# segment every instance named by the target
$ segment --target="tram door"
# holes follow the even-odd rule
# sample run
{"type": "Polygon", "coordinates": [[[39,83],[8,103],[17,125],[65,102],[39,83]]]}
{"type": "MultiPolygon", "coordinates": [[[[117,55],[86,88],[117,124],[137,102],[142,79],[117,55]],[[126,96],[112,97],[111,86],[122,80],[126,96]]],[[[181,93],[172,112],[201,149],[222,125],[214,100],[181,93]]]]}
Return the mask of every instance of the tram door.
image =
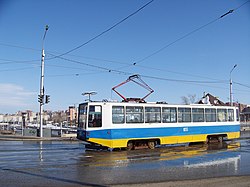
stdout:
{"type": "Polygon", "coordinates": [[[102,107],[99,105],[91,105],[89,106],[88,119],[88,128],[95,128],[102,127],[102,107]]]}

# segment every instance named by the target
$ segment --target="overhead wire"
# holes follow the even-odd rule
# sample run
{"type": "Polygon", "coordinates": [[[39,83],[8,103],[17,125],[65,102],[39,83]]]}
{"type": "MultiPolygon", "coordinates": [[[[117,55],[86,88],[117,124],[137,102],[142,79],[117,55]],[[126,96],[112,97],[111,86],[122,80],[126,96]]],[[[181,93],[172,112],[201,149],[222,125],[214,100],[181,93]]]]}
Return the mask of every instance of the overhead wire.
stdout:
{"type": "Polygon", "coordinates": [[[4,69],[0,70],[0,72],[13,71],[17,71],[29,69],[33,69],[39,67],[39,66],[35,67],[26,67],[11,69],[4,69]]]}
{"type": "MultiPolygon", "coordinates": [[[[154,1],[155,0],[151,0],[142,6],[138,9],[127,16],[110,27],[92,38],[88,40],[82,44],[70,50],[59,55],[53,55],[55,56],[51,58],[47,58],[47,60],[48,60],[61,57],[74,51],[86,45],[100,37],[113,29],[119,25],[124,22],[131,17],[138,13],[154,1]]],[[[32,48],[30,48],[14,45],[2,43],[0,43],[0,45],[4,46],[20,48],[25,49],[36,51],[40,51],[40,50],[32,48]]],[[[34,60],[37,61],[41,61],[39,60],[34,60]]],[[[26,61],[29,62],[31,61],[26,61]]]]}
{"type": "MultiPolygon", "coordinates": [[[[102,70],[101,72],[93,72],[89,74],[94,74],[107,72],[111,73],[110,72],[118,74],[128,75],[132,75],[135,73],[131,72],[128,72],[110,68],[105,67],[101,66],[94,65],[87,63],[63,57],[57,57],[60,59],[70,62],[78,64],[87,66],[92,68],[96,68],[102,70]]],[[[197,76],[195,77],[205,78],[213,80],[218,80],[216,81],[198,81],[190,80],[172,79],[159,77],[146,75],[140,75],[143,77],[153,79],[168,81],[173,82],[191,83],[200,84],[210,84],[223,83],[227,82],[224,80],[220,80],[208,78],[207,77],[197,76]]],[[[71,74],[53,75],[49,75],[49,77],[64,76],[77,76],[83,73],[73,73],[75,74],[71,74]]],[[[1,70],[2,71],[16,71],[21,70],[35,68],[33,67],[28,67],[26,68],[19,68],[15,69],[1,70]]],[[[69,67],[58,65],[46,64],[46,66],[50,66],[66,68],[74,69],[78,69],[80,68],[69,67]]],[[[190,74],[181,73],[179,72],[168,71],[174,73],[179,74],[188,75],[190,74]]],[[[157,70],[162,71],[167,71],[169,70],[164,70],[156,68],[153,68],[153,69],[157,70]]],[[[140,67],[152,69],[152,67],[148,67],[140,65],[140,67]]],[[[27,61],[17,61],[20,63],[29,62],[27,61]]],[[[242,85],[244,84],[237,83],[237,84],[242,85]]],[[[111,60],[106,60],[109,61],[111,60]]],[[[114,62],[116,61],[111,61],[114,62]]]]}
{"type": "Polygon", "coordinates": [[[240,83],[233,81],[233,83],[247,88],[250,88],[250,86],[245,84],[240,83]]]}
{"type": "Polygon", "coordinates": [[[162,80],[174,82],[178,82],[189,83],[197,83],[201,84],[201,83],[205,84],[209,84],[212,83],[210,84],[219,83],[225,83],[225,81],[204,81],[188,80],[175,79],[163,78],[154,76],[142,75],[140,74],[141,77],[149,78],[153,79],[162,80]]]}
{"type": "Polygon", "coordinates": [[[0,65],[7,64],[15,63],[26,64],[35,64],[37,63],[33,63],[31,62],[36,62],[39,60],[26,60],[20,61],[16,60],[4,59],[0,59],[1,60],[5,61],[4,62],[0,62],[0,65]]]}
{"type": "Polygon", "coordinates": [[[167,48],[180,41],[189,36],[206,27],[212,24],[228,15],[232,13],[236,10],[237,10],[248,3],[249,1],[250,3],[250,0],[247,1],[239,6],[239,7],[230,10],[224,14],[205,24],[195,29],[190,32],[187,33],[173,41],[164,46],[152,53],[148,55],[143,58],[132,63],[130,66],[133,65],[137,65],[137,64],[142,62],[159,53],[167,48]]]}
{"type": "Polygon", "coordinates": [[[84,65],[86,66],[95,68],[103,70],[107,72],[113,72],[125,74],[127,75],[132,73],[129,73],[122,71],[117,70],[108,68],[107,67],[99,66],[87,63],[86,63],[79,61],[71,59],[70,59],[63,57],[57,57],[63,60],[78,64],[84,65]]]}
{"type": "MultiPolygon", "coordinates": [[[[141,65],[138,65],[136,66],[141,68],[148,69],[152,69],[154,70],[168,72],[176,74],[189,76],[194,77],[204,78],[206,79],[217,80],[217,79],[196,75],[180,72],[172,71],[165,69],[145,66],[141,65]]],[[[91,57],[84,57],[79,55],[75,55],[69,54],[70,56],[84,58],[92,60],[107,62],[118,64],[122,64],[129,65],[129,63],[122,62],[111,60],[97,58],[91,57]]],[[[16,63],[31,64],[31,63],[29,62],[36,62],[41,60],[31,60],[19,61],[7,59],[0,59],[5,61],[7,62],[0,62],[0,66],[2,64],[16,63]]],[[[68,67],[70,66],[54,65],[46,63],[46,66],[66,68],[69,69],[78,69],[80,68],[68,67]]],[[[85,65],[89,64],[92,68],[96,68],[90,64],[89,63],[85,63],[67,58],[60,58],[63,60],[70,61],[74,61],[79,64],[85,65]]],[[[9,46],[21,48],[26,49],[31,49],[33,48],[29,48],[15,45],[9,45],[9,46]]],[[[48,52],[46,53],[52,57],[57,56],[52,53],[53,52],[48,52]]],[[[122,68],[118,68],[116,69],[112,69],[112,71],[118,70],[122,68]]],[[[106,68],[103,70],[110,70],[110,68],[106,68]]],[[[36,64],[37,63],[32,63],[32,64],[36,64]]],[[[6,45],[8,45],[7,43],[6,45]]],[[[100,70],[100,67],[99,68],[100,70]]]]}
{"type": "MultiPolygon", "coordinates": [[[[75,60],[69,59],[62,57],[58,57],[61,59],[70,62],[86,66],[99,69],[101,70],[100,72],[84,73],[74,73],[70,74],[52,75],[48,75],[48,77],[52,77],[69,76],[74,76],[94,74],[105,73],[112,73],[126,75],[132,75],[136,73],[132,72],[129,72],[113,69],[101,66],[94,65],[90,64],[75,60]]],[[[151,76],[143,74],[140,74],[140,76],[145,78],[159,80],[171,82],[183,83],[188,84],[202,85],[206,84],[207,87],[212,87],[222,89],[226,89],[223,87],[213,86],[210,84],[224,84],[228,81],[225,80],[209,81],[185,80],[179,79],[173,79],[155,76],[151,76]]],[[[22,70],[36,68],[34,67],[28,67],[24,68],[20,68],[9,70],[0,70],[0,72],[3,71],[18,71],[22,70]]],[[[240,83],[234,82],[236,84],[243,85],[248,87],[249,86],[240,83]]],[[[62,66],[57,66],[59,67],[67,68],[69,67],[62,66]]],[[[241,91],[243,90],[234,89],[234,90],[241,91]]],[[[74,69],[80,69],[78,68],[71,68],[74,69]]],[[[52,66],[56,66],[58,65],[50,65],[52,66]]],[[[39,67],[39,66],[40,65],[36,66],[39,67]]]]}
{"type": "MultiPolygon", "coordinates": [[[[140,60],[133,63],[132,65],[139,65],[137,64],[147,59],[163,50],[168,47],[179,41],[205,27],[226,16],[227,15],[240,8],[250,1],[250,0],[249,0],[247,1],[236,8],[228,11],[228,12],[204,25],[188,33],[174,41],[165,46],[153,53],[147,56],[140,60]]],[[[99,37],[109,31],[123,22],[143,9],[155,0],[152,0],[141,7],[137,10],[120,21],[108,29],[102,32],[98,35],[84,43],[76,47],[71,50],[60,55],[52,55],[54,56],[49,59],[58,58],[71,52],[87,44],[93,40],[99,37]]],[[[14,45],[0,43],[0,45],[10,46],[11,47],[15,47],[32,50],[36,51],[40,51],[41,50],[14,45]]],[[[21,61],[11,62],[14,63],[23,63],[28,62],[41,61],[39,60],[32,60],[28,61],[21,61]]],[[[116,69],[117,71],[120,69],[131,66],[131,64],[123,63],[120,64],[125,64],[127,65],[116,69]]],[[[157,70],[157,68],[148,67],[144,66],[140,66],[143,68],[148,68],[157,70]]],[[[185,74],[183,73],[182,73],[170,71],[169,72],[180,74],[185,74]]],[[[89,65],[93,67],[95,66],[93,65],[89,65]]],[[[106,70],[110,68],[104,68],[106,70]]],[[[116,62],[114,61],[108,61],[111,62],[116,62]]],[[[5,63],[0,63],[0,64],[4,64],[5,63]]],[[[68,61],[69,61],[68,57],[67,60],[68,61]]],[[[111,71],[115,71],[114,69],[111,71]]],[[[169,70],[165,70],[163,71],[167,71],[169,70]]],[[[87,65],[87,63],[84,64],[87,65]]],[[[99,68],[101,67],[96,67],[99,68]]]]}
{"type": "Polygon", "coordinates": [[[148,2],[138,9],[124,18],[113,25],[107,29],[98,34],[92,38],[88,40],[80,45],[70,50],[59,55],[54,57],[55,58],[61,57],[74,51],[86,45],[100,37],[113,29],[131,17],[137,14],[138,13],[153,2],[155,0],[152,0],[148,2]]]}
{"type": "MultiPolygon", "coordinates": [[[[80,64],[91,67],[97,68],[105,71],[111,73],[109,72],[117,73],[125,75],[132,75],[135,73],[123,71],[109,68],[101,66],[93,65],[79,61],[65,58],[66,57],[59,57],[60,59],[75,63],[80,64]]],[[[204,84],[212,83],[210,84],[217,83],[224,83],[225,81],[226,80],[212,81],[204,81],[188,80],[172,79],[158,77],[145,75],[140,74],[142,78],[143,77],[154,79],[169,81],[175,82],[179,82],[194,83],[206,83],[204,84]]]]}
{"type": "MultiPolygon", "coordinates": [[[[87,66],[100,69],[104,71],[111,72],[113,72],[126,75],[131,75],[132,73],[116,70],[118,69],[112,69],[104,67],[93,65],[70,59],[66,58],[63,58],[62,56],[70,53],[73,51],[78,49],[96,39],[107,32],[111,30],[126,20],[130,17],[137,13],[144,8],[154,1],[155,0],[152,0],[128,16],[111,27],[103,32],[84,43],[60,55],[56,55],[51,58],[58,58],[75,63],[81,64],[87,66]]],[[[250,0],[249,0],[244,3],[238,7],[229,11],[218,18],[188,33],[174,41],[158,50],[150,55],[140,60],[133,63],[133,65],[137,65],[138,66],[137,64],[158,53],[166,48],[196,32],[209,25],[224,17],[243,6],[250,1],[250,0]]],[[[193,83],[221,83],[224,81],[195,81],[185,80],[169,79],[157,77],[143,75],[144,77],[161,80],[172,81],[178,82],[193,83]]],[[[37,50],[31,48],[27,48],[23,47],[5,44],[6,46],[17,47],[37,51],[37,50]]],[[[33,60],[32,61],[19,61],[20,63],[23,62],[32,62],[33,60]]],[[[1,42],[0,44],[3,45],[1,42]]],[[[34,60],[35,61],[37,61],[38,60],[34,60]]]]}
{"type": "Polygon", "coordinates": [[[191,74],[187,73],[179,72],[168,70],[164,68],[158,68],[142,65],[138,65],[135,67],[138,67],[146,69],[154,70],[158,71],[167,72],[175,74],[188,76],[193,77],[208,79],[213,80],[222,81],[226,81],[224,80],[219,80],[214,78],[206,77],[204,76],[191,74]]]}
{"type": "Polygon", "coordinates": [[[23,49],[35,51],[39,51],[40,53],[41,50],[33,48],[25,47],[17,45],[8,44],[4,43],[1,42],[0,45],[10,47],[20,48],[23,49]]]}
{"type": "MultiPolygon", "coordinates": [[[[223,89],[225,89],[225,87],[219,87],[211,86],[211,84],[226,84],[227,82],[227,80],[223,80],[209,81],[203,81],[191,80],[173,79],[160,77],[156,76],[152,76],[141,74],[140,75],[141,77],[158,80],[173,82],[182,83],[194,84],[198,85],[202,85],[206,84],[207,87],[213,87],[223,89]]],[[[129,72],[113,69],[108,68],[100,66],[94,65],[92,65],[78,61],[70,59],[65,58],[63,57],[59,57],[62,59],[70,62],[84,65],[96,68],[103,70],[103,71],[99,73],[112,73],[126,75],[130,75],[128,76],[135,74],[134,72],[129,72]]],[[[235,89],[235,90],[239,91],[243,91],[241,90],[235,89]]]]}

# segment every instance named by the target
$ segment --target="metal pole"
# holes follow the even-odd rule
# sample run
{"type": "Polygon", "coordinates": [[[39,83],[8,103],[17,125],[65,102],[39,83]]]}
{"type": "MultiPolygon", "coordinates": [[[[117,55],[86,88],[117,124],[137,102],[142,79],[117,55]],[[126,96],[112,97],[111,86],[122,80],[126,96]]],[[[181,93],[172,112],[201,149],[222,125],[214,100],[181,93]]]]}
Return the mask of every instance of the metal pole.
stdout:
{"type": "Polygon", "coordinates": [[[42,98],[40,102],[40,137],[43,137],[43,113],[44,97],[44,60],[45,56],[44,49],[44,43],[46,34],[49,27],[48,26],[47,24],[45,30],[45,31],[42,43],[42,50],[41,67],[41,71],[40,88],[40,97],[42,98]]]}
{"type": "Polygon", "coordinates": [[[24,135],[23,130],[23,121],[22,119],[21,131],[21,135],[23,136],[24,135]]]}
{"type": "Polygon", "coordinates": [[[237,66],[237,65],[236,63],[230,72],[230,106],[233,106],[233,100],[232,87],[232,80],[231,76],[232,72],[237,66]]]}
{"type": "Polygon", "coordinates": [[[232,94],[232,84],[231,73],[230,75],[230,106],[233,106],[232,99],[233,101],[232,94]]]}

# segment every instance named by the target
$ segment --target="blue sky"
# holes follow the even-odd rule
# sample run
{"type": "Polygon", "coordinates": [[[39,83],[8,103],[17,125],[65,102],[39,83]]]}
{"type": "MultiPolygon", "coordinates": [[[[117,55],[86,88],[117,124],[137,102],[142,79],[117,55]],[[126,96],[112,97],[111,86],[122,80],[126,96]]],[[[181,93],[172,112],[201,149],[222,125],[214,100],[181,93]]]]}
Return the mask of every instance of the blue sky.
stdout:
{"type": "MultiPolygon", "coordinates": [[[[160,0],[155,0],[141,10],[98,38],[62,57],[67,59],[49,58],[62,54],[83,44],[111,27],[131,14],[150,1],[139,0],[135,1],[98,0],[88,1],[77,0],[71,1],[67,0],[39,1],[27,0],[23,1],[13,0],[0,0],[0,113],[13,113],[20,110],[28,110],[39,111],[38,97],[40,84],[40,71],[42,40],[46,23],[50,26],[45,39],[45,94],[50,95],[52,101],[43,108],[47,110],[65,110],[70,105],[77,105],[87,99],[80,94],[89,91],[96,91],[98,95],[92,96],[94,100],[108,99],[121,100],[121,98],[111,91],[112,87],[127,79],[130,75],[140,74],[142,78],[155,92],[147,98],[147,101],[165,101],[169,103],[182,103],[181,97],[195,94],[197,99],[201,97],[205,91],[219,97],[224,102],[229,102],[229,86],[230,72],[234,65],[238,66],[232,71],[234,101],[250,105],[250,78],[249,74],[250,66],[250,2],[243,1],[223,0],[219,1],[179,0],[174,1],[160,0]],[[233,13],[227,15],[220,19],[216,19],[231,10],[235,9],[233,13]]],[[[134,84],[127,84],[117,90],[127,97],[142,97],[148,92],[134,84]]]]}

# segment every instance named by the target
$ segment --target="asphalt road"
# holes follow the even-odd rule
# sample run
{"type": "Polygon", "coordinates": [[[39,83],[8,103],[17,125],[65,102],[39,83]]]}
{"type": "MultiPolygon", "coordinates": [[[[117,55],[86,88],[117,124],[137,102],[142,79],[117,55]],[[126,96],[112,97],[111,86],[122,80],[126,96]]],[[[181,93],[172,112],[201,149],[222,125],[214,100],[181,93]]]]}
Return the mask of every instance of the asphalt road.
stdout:
{"type": "MultiPolygon", "coordinates": [[[[85,149],[83,142],[77,141],[0,141],[0,184],[5,184],[2,186],[103,186],[120,185],[124,184],[128,185],[135,184],[147,184],[157,183],[157,186],[167,181],[179,181],[197,179],[203,179],[219,177],[250,175],[250,139],[242,139],[234,142],[228,142],[221,144],[213,144],[209,146],[205,146],[201,144],[189,146],[170,146],[159,148],[152,150],[116,151],[111,152],[105,151],[90,151],[85,149]]],[[[231,181],[226,179],[225,181],[231,181]]]]}

